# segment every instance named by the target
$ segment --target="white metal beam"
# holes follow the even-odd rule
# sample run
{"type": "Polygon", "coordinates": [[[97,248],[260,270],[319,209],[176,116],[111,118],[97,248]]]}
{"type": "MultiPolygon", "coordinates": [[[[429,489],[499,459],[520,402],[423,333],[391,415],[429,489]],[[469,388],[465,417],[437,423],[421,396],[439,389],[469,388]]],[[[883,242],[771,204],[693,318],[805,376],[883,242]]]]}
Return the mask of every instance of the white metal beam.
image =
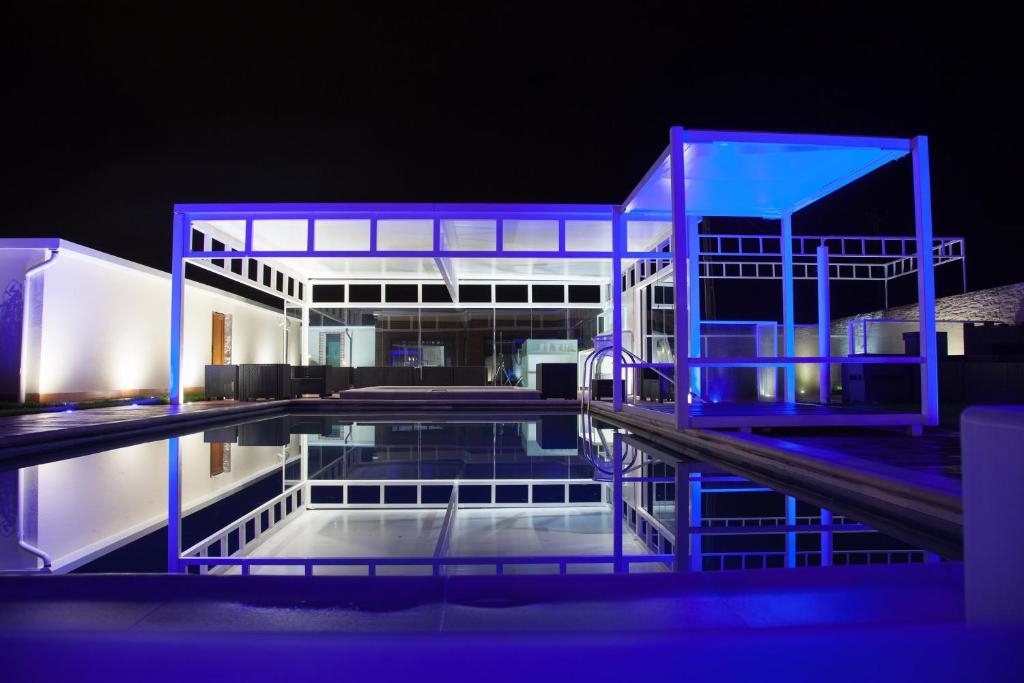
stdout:
{"type": "Polygon", "coordinates": [[[686,199],[683,144],[685,131],[680,127],[670,128],[672,221],[671,244],[672,262],[675,275],[673,291],[674,296],[675,424],[680,429],[689,427],[689,408],[690,376],[688,362],[689,354],[689,284],[687,274],[688,241],[687,234],[686,199]]]}

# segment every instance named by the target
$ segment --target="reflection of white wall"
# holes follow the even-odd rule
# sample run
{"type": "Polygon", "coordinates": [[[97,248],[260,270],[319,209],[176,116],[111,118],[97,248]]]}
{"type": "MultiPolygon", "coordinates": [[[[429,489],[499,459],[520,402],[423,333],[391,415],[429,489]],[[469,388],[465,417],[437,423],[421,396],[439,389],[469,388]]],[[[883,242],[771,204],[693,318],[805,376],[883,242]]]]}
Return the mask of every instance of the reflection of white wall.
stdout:
{"type": "MultiPolygon", "coordinates": [[[[168,384],[170,281],[169,275],[102,254],[63,247],[57,263],[37,277],[44,279],[39,372],[29,380],[28,392],[46,395],[102,396],[165,391],[168,384]]],[[[204,383],[204,366],[211,361],[213,311],[232,315],[232,360],[236,363],[265,363],[282,361],[284,339],[281,313],[196,283],[186,283],[183,364],[183,386],[200,388],[204,383]]],[[[298,357],[299,322],[290,320],[294,341],[290,355],[298,357]]]]}
{"type": "MultiPolygon", "coordinates": [[[[67,570],[118,547],[166,523],[167,507],[167,441],[158,441],[45,464],[38,466],[38,525],[37,544],[52,556],[55,566],[67,570]]],[[[210,477],[210,445],[203,442],[202,432],[180,438],[182,473],[182,506],[186,513],[205,506],[281,466],[280,447],[231,446],[231,471],[210,477]]]]}

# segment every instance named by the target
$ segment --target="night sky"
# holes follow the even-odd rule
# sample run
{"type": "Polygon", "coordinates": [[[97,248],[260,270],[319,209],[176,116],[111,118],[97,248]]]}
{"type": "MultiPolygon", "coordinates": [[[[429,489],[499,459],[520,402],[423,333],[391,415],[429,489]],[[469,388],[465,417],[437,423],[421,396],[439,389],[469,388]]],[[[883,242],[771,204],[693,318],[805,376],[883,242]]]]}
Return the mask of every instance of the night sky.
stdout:
{"type": "MultiPolygon", "coordinates": [[[[621,202],[667,143],[669,126],[931,137],[936,235],[967,235],[972,289],[1020,281],[1021,221],[1017,214],[1022,146],[1019,97],[1020,41],[1015,24],[999,14],[973,15],[974,5],[962,5],[957,15],[917,14],[893,3],[871,10],[864,3],[845,11],[825,1],[782,13],[774,2],[743,9],[740,3],[669,3],[559,10],[554,2],[453,10],[449,3],[327,3],[329,13],[300,2],[278,3],[268,12],[242,2],[220,11],[211,2],[186,12],[179,3],[18,3],[5,10],[2,236],[59,236],[165,270],[169,269],[171,209],[174,202],[621,202]]],[[[912,233],[910,166],[905,159],[794,217],[795,232],[912,233]]]]}

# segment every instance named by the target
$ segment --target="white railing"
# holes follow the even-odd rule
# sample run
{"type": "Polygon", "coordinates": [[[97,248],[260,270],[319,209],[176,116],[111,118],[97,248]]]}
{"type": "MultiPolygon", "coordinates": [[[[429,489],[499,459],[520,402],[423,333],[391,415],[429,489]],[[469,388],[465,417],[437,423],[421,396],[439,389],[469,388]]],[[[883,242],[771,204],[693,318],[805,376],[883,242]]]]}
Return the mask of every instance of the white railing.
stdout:
{"type": "MultiPolygon", "coordinates": [[[[787,524],[785,515],[776,517],[702,517],[701,524],[705,527],[741,527],[782,526],[787,524]]],[[[795,518],[795,525],[820,525],[822,520],[820,516],[799,516],[795,518]]],[[[843,515],[833,515],[831,524],[836,525],[854,524],[843,515]]],[[[704,493],[713,492],[713,489],[704,492],[704,493]]]]}
{"type": "Polygon", "coordinates": [[[216,570],[221,565],[217,562],[207,563],[205,558],[222,559],[233,557],[261,543],[269,532],[298,516],[305,508],[305,494],[303,485],[300,484],[292,487],[243,516],[195,544],[183,552],[180,559],[182,564],[199,566],[199,572],[204,574],[216,570]],[[233,534],[237,534],[233,550],[231,541],[233,534]],[[191,562],[198,557],[204,562],[191,562]]]}
{"type": "Polygon", "coordinates": [[[629,511],[634,512],[632,516],[619,511],[624,517],[625,526],[632,529],[648,548],[659,553],[666,553],[666,541],[674,546],[675,542],[675,532],[640,506],[635,505],[633,501],[623,498],[623,502],[629,511]]]}
{"type": "MultiPolygon", "coordinates": [[[[867,564],[920,563],[927,561],[929,554],[922,550],[903,549],[905,550],[833,550],[831,554],[831,565],[867,564]],[[855,559],[863,559],[863,562],[854,562],[855,559]]],[[[786,551],[763,551],[759,552],[702,552],[703,559],[718,560],[718,566],[706,567],[705,570],[716,571],[720,570],[724,571],[757,568],[768,568],[770,559],[777,560],[776,565],[780,568],[784,565],[786,551]],[[739,566],[726,566],[727,559],[738,559],[739,566]]],[[[796,567],[810,566],[812,558],[821,558],[821,551],[812,550],[796,552],[796,567]]]]}
{"type": "Polygon", "coordinates": [[[486,479],[345,479],[331,480],[325,479],[307,480],[310,496],[308,503],[309,509],[349,509],[358,508],[381,509],[442,509],[447,507],[448,502],[424,502],[422,490],[426,487],[460,486],[468,490],[488,486],[491,490],[485,500],[467,502],[465,494],[460,503],[463,508],[486,507],[519,507],[542,506],[546,507],[591,506],[604,504],[605,500],[573,500],[573,487],[593,487],[602,485],[590,478],[554,479],[486,479]],[[509,486],[526,487],[526,501],[513,502],[500,499],[503,487],[509,486]],[[402,489],[415,488],[415,499],[408,502],[387,502],[388,489],[402,489]],[[340,489],[342,503],[336,502],[314,502],[314,489],[340,489]],[[353,489],[377,489],[376,502],[353,502],[349,491],[353,489]],[[541,496],[535,496],[535,489],[543,490],[547,487],[562,487],[561,499],[547,500],[541,496]]]}
{"type": "MultiPolygon", "coordinates": [[[[254,567],[302,567],[306,576],[313,576],[315,567],[364,567],[368,576],[375,576],[380,568],[413,567],[429,568],[433,574],[440,575],[445,569],[453,567],[493,567],[496,575],[503,575],[508,566],[557,566],[559,575],[566,575],[570,566],[577,565],[592,567],[606,565],[610,570],[614,570],[616,557],[608,555],[595,556],[515,556],[427,557],[325,558],[220,557],[184,557],[179,561],[186,566],[199,566],[201,573],[204,568],[238,567],[243,575],[249,575],[254,567]]],[[[674,559],[672,555],[663,554],[653,555],[624,555],[620,559],[628,574],[632,565],[662,564],[667,570],[672,568],[674,559]]]]}

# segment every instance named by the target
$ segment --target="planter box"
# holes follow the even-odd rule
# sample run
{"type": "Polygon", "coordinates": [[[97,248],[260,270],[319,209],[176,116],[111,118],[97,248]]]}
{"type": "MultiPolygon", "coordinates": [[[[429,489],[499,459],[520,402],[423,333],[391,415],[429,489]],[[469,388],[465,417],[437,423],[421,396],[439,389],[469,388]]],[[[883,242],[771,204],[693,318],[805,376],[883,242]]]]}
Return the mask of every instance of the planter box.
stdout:
{"type": "Polygon", "coordinates": [[[417,376],[417,369],[410,367],[359,367],[353,369],[353,384],[357,388],[380,386],[415,386],[417,376]]]}
{"type": "MultiPolygon", "coordinates": [[[[606,398],[610,400],[613,398],[613,388],[612,379],[594,379],[591,388],[592,400],[600,400],[606,398]]],[[[622,387],[623,397],[626,397],[626,380],[622,379],[622,387]]]]}
{"type": "Polygon", "coordinates": [[[555,398],[572,400],[577,398],[578,374],[578,367],[576,363],[539,363],[536,367],[536,387],[543,399],[555,398]]]}
{"type": "Polygon", "coordinates": [[[423,386],[450,386],[453,384],[454,370],[452,367],[434,366],[436,367],[423,367],[419,369],[421,373],[419,380],[419,384],[423,386]]]}
{"type": "Polygon", "coordinates": [[[278,400],[291,397],[291,373],[289,364],[244,364],[239,366],[239,385],[238,396],[239,400],[250,401],[262,398],[278,400]]]}
{"type": "Polygon", "coordinates": [[[453,366],[452,386],[485,386],[487,383],[486,379],[487,375],[485,366],[453,366]]]}
{"type": "Polygon", "coordinates": [[[239,369],[237,365],[206,365],[204,386],[206,399],[220,398],[225,399],[236,399],[238,391],[238,385],[239,369]]]}

